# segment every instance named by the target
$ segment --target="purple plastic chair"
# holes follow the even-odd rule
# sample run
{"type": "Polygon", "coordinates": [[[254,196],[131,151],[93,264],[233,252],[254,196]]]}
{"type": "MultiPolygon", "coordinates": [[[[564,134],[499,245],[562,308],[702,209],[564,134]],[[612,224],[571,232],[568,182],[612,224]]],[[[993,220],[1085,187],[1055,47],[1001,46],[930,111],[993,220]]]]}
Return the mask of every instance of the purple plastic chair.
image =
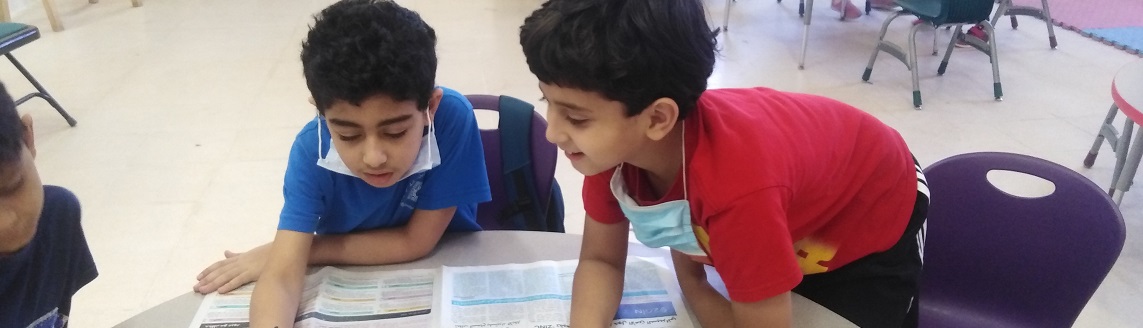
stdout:
{"type": "MultiPolygon", "coordinates": [[[[543,231],[563,232],[562,211],[562,199],[554,200],[560,204],[552,204],[553,191],[558,190],[554,177],[557,152],[557,147],[546,140],[545,133],[547,125],[546,120],[533,110],[530,131],[531,158],[537,195],[541,208],[549,211],[558,210],[559,224],[548,224],[543,231]]],[[[482,140],[492,200],[478,205],[477,214],[477,222],[486,230],[511,230],[518,229],[502,222],[501,216],[511,205],[503,183],[503,174],[501,138],[500,130],[487,130],[481,129],[480,133],[482,140]]],[[[500,111],[501,96],[491,95],[465,95],[476,110],[500,111]]],[[[554,197],[563,197],[558,194],[554,197]]]]}
{"type": "Polygon", "coordinates": [[[1070,327],[1116,261],[1124,244],[1125,234],[1124,222],[1116,206],[1098,186],[1074,171],[1046,160],[1019,154],[985,152],[958,155],[939,161],[924,171],[931,191],[920,293],[919,327],[1070,327]],[[992,170],[1020,172],[1044,179],[1055,185],[1053,194],[1038,198],[1027,198],[1011,195],[993,186],[985,176],[992,170]]]}

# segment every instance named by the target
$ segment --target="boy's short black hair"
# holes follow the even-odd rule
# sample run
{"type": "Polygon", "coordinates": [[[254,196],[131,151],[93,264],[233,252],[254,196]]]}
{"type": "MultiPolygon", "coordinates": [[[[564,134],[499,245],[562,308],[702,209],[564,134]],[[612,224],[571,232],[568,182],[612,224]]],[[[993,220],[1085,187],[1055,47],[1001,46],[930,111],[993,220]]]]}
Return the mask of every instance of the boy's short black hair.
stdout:
{"type": "Polygon", "coordinates": [[[621,102],[626,106],[628,116],[636,115],[657,99],[665,97],[674,100],[679,106],[681,118],[685,118],[705,90],[715,62],[716,33],[707,25],[704,9],[699,0],[550,0],[529,16],[521,27],[520,40],[530,70],[541,82],[565,87],[598,92],[607,98],[621,102]]]}
{"type": "Polygon", "coordinates": [[[21,121],[13,99],[9,94],[1,81],[0,84],[0,165],[8,164],[20,160],[24,145],[23,137],[24,127],[21,121]]]}
{"type": "Polygon", "coordinates": [[[388,0],[342,0],[328,7],[315,16],[315,21],[302,45],[301,58],[305,79],[319,112],[323,114],[337,99],[357,105],[367,97],[383,94],[399,101],[415,100],[420,110],[426,109],[434,88],[437,64],[435,31],[422,20],[419,15],[388,0]]]}

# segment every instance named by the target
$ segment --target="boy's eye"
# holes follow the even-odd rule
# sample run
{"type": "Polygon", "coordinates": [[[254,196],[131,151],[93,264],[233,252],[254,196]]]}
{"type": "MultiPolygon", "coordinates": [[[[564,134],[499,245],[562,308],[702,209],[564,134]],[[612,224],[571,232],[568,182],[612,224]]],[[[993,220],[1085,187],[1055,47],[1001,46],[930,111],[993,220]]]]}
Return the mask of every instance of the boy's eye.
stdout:
{"type": "Polygon", "coordinates": [[[338,136],[340,140],[345,141],[353,141],[359,139],[361,135],[341,135],[339,134],[338,136]]]}
{"type": "Polygon", "coordinates": [[[385,136],[392,139],[397,139],[402,137],[406,134],[408,130],[407,129],[396,133],[384,133],[385,136]]]}
{"type": "Polygon", "coordinates": [[[578,126],[583,124],[587,122],[589,120],[585,119],[579,119],[568,116],[567,118],[566,116],[567,121],[573,125],[578,126]]]}

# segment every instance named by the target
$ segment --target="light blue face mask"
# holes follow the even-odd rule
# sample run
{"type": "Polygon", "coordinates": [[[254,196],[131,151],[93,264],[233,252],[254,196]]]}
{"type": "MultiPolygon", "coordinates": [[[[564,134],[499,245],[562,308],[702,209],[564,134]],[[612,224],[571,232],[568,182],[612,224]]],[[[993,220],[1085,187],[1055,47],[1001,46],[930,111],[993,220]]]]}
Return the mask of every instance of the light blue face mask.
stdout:
{"type": "Polygon", "coordinates": [[[690,207],[687,199],[686,176],[685,129],[683,129],[683,161],[682,172],[684,199],[671,201],[649,206],[641,206],[629,196],[628,189],[623,178],[622,165],[615,170],[610,182],[610,187],[623,212],[632,225],[635,236],[643,244],[650,247],[668,247],[689,255],[700,256],[706,256],[705,252],[700,248],[691,223],[690,207]]]}
{"type": "MultiPolygon", "coordinates": [[[[427,171],[437,166],[441,163],[441,158],[435,136],[435,128],[432,120],[426,110],[426,118],[428,121],[428,132],[422,139],[418,154],[410,168],[406,172],[398,181],[403,180],[408,177],[418,173],[427,171]]],[[[352,170],[347,167],[337,151],[335,145],[331,142],[330,148],[325,157],[321,157],[320,153],[322,146],[322,138],[321,123],[319,120],[318,127],[318,146],[319,156],[317,160],[317,165],[328,170],[341,174],[356,177],[352,170]]]]}

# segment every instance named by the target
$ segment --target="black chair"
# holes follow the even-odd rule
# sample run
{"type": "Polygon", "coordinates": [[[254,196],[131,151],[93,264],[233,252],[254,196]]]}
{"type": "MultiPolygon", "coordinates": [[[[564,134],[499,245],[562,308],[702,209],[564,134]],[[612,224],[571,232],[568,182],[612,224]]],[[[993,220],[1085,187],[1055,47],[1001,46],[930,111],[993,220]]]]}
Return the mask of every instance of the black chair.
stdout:
{"type": "Polygon", "coordinates": [[[28,81],[35,87],[36,91],[18,98],[15,102],[17,106],[29,100],[34,97],[39,97],[46,101],[62,115],[69,125],[74,127],[77,123],[47,91],[17,60],[11,53],[13,51],[38,39],[41,36],[37,27],[23,24],[3,22],[5,23],[0,23],[0,53],[3,53],[28,81]]]}

